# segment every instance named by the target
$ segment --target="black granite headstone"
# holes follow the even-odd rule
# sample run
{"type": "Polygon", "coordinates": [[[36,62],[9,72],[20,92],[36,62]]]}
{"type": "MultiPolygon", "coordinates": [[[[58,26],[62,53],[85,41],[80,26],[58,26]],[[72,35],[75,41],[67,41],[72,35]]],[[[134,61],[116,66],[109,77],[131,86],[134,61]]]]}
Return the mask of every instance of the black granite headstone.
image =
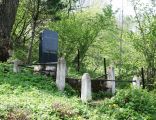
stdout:
{"type": "Polygon", "coordinates": [[[57,62],[57,58],[58,44],[58,33],[50,30],[45,30],[40,34],[40,38],[39,53],[39,62],[41,63],[56,62],[57,62]]]}

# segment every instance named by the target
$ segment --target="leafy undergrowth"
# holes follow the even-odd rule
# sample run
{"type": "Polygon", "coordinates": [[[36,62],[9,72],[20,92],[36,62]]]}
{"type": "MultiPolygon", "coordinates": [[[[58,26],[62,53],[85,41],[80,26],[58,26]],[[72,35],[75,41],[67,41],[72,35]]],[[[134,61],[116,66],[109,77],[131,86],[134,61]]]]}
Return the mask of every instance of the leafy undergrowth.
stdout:
{"type": "Polygon", "coordinates": [[[110,116],[111,116],[112,119],[123,120],[155,120],[156,118],[156,96],[154,93],[150,93],[145,90],[133,88],[129,88],[129,89],[118,90],[115,96],[110,99],[105,99],[102,104],[100,104],[99,108],[98,106],[98,110],[102,113],[104,113],[110,116]]]}
{"type": "Polygon", "coordinates": [[[4,65],[0,65],[0,119],[5,120],[58,120],[62,119],[67,120],[73,119],[77,120],[90,119],[94,119],[94,111],[96,111],[87,104],[83,104],[80,100],[75,91],[73,90],[68,86],[66,87],[64,92],[63,93],[58,91],[57,89],[54,81],[52,81],[52,78],[42,75],[36,75],[32,73],[28,70],[24,70],[20,73],[16,73],[16,74],[12,72],[12,68],[7,65],[3,64],[4,65]]]}
{"type": "Polygon", "coordinates": [[[119,90],[114,97],[98,101],[93,101],[87,104],[81,102],[79,97],[78,97],[76,92],[72,90],[68,85],[63,93],[58,91],[55,84],[52,80],[52,78],[42,75],[36,75],[32,73],[28,70],[24,70],[20,73],[16,74],[12,72],[12,67],[1,63],[0,68],[0,120],[87,120],[85,119],[94,120],[126,120],[124,119],[133,120],[154,120],[156,108],[156,100],[155,93],[150,93],[144,90],[132,89],[123,90],[119,90]]]}

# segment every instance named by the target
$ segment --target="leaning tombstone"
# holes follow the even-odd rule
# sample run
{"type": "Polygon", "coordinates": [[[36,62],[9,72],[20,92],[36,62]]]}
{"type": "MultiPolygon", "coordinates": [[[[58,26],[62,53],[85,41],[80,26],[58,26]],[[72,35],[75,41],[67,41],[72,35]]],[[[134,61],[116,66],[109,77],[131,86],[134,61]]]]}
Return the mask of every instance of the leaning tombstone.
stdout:
{"type": "Polygon", "coordinates": [[[83,77],[82,75],[81,86],[81,98],[82,102],[86,102],[92,100],[92,96],[91,87],[91,79],[89,74],[88,73],[84,73],[83,77]]]}
{"type": "Polygon", "coordinates": [[[57,65],[57,69],[56,82],[57,88],[61,91],[63,91],[65,87],[65,83],[66,71],[66,62],[64,58],[62,57],[60,58],[59,59],[57,65]]]}
{"type": "Polygon", "coordinates": [[[108,77],[107,75],[108,80],[107,83],[107,87],[112,94],[114,95],[115,93],[115,74],[114,67],[109,67],[107,71],[108,77]]]}
{"type": "Polygon", "coordinates": [[[13,72],[17,73],[21,71],[21,67],[20,66],[22,63],[22,61],[21,61],[17,59],[15,61],[14,59],[13,72]]]}
{"type": "Polygon", "coordinates": [[[141,78],[135,75],[133,78],[132,83],[133,87],[138,88],[140,88],[140,84],[141,78]]]}

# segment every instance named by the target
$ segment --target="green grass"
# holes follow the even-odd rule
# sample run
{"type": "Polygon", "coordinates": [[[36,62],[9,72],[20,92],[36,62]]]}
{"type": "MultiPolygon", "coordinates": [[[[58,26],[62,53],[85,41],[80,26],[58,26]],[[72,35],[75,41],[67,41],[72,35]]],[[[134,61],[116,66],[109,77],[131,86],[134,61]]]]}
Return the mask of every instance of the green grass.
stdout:
{"type": "MultiPolygon", "coordinates": [[[[92,101],[89,103],[82,103],[77,93],[73,90],[67,85],[64,92],[59,92],[56,87],[55,83],[52,78],[47,76],[34,74],[29,70],[25,69],[20,73],[16,74],[12,72],[12,66],[4,64],[0,64],[0,120],[87,120],[85,119],[92,120],[122,120],[127,119],[132,120],[151,120],[155,118],[156,105],[155,92],[150,93],[145,90],[129,89],[125,90],[119,90],[115,96],[111,98],[107,98],[94,101],[92,101]]],[[[99,94],[94,96],[103,96],[103,94],[99,94]]]]}

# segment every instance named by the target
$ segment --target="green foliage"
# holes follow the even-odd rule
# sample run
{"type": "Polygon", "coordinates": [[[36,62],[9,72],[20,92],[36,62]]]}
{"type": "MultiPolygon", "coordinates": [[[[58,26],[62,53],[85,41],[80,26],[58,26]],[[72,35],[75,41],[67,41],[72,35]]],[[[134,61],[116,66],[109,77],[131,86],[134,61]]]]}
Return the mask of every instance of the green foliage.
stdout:
{"type": "MultiPolygon", "coordinates": [[[[80,11],[75,10],[70,12],[72,14],[66,13],[71,10],[71,5],[77,0],[49,0],[45,1],[39,0],[21,0],[19,6],[14,27],[11,37],[14,45],[14,52],[13,59],[17,58],[25,62],[30,44],[32,39],[32,21],[37,18],[36,23],[35,37],[33,42],[32,61],[37,61],[38,57],[38,52],[39,34],[43,29],[47,28],[58,32],[59,36],[59,56],[65,56],[67,62],[67,66],[69,66],[69,77],[80,78],[84,72],[88,72],[93,79],[104,74],[103,62],[103,58],[106,58],[108,67],[111,63],[116,67],[115,72],[118,79],[119,69],[122,65],[121,72],[122,80],[130,80],[134,74],[140,75],[140,68],[144,66],[149,68],[146,75],[149,83],[152,83],[153,89],[156,87],[155,67],[156,55],[155,45],[156,41],[156,26],[155,11],[152,6],[144,5],[140,3],[140,0],[132,0],[136,15],[135,18],[130,17],[124,18],[123,30],[121,36],[121,28],[117,26],[119,24],[115,17],[116,12],[112,11],[112,6],[107,6],[100,12],[96,14],[92,14],[91,11],[84,10],[80,11]],[[78,54],[78,48],[80,53],[80,72],[77,72],[77,68],[78,54]],[[130,31],[131,27],[133,30],[136,25],[136,30],[130,31]],[[120,40],[122,43],[122,51],[121,49],[120,40]]],[[[77,97],[77,94],[68,84],[63,93],[58,92],[56,88],[55,82],[51,81],[47,76],[35,75],[29,69],[23,69],[21,74],[16,74],[12,73],[12,65],[0,64],[0,119],[10,119],[13,117],[17,119],[27,118],[34,119],[94,119],[101,120],[114,119],[120,120],[127,119],[134,119],[138,120],[147,119],[156,119],[154,115],[156,106],[155,93],[150,93],[145,90],[129,89],[119,90],[113,98],[102,101],[102,105],[94,107],[88,104],[82,104],[77,97]]],[[[102,91],[102,93],[94,94],[92,98],[100,98],[111,97],[102,91]]],[[[119,85],[129,88],[129,85],[121,84],[119,85]]]]}
{"type": "Polygon", "coordinates": [[[91,68],[95,66],[95,70],[97,67],[97,65],[102,65],[99,62],[103,56],[104,52],[104,49],[100,49],[105,46],[104,44],[106,43],[105,40],[99,39],[102,35],[100,35],[104,32],[107,33],[116,31],[116,26],[114,14],[112,10],[111,6],[106,6],[101,13],[93,15],[90,15],[89,12],[77,12],[69,16],[65,15],[67,14],[62,14],[62,21],[52,22],[47,25],[53,30],[58,32],[59,36],[59,56],[65,56],[66,59],[69,65],[69,66],[73,66],[78,67],[74,65],[77,64],[78,58],[78,49],[80,54],[79,53],[80,65],[81,71],[86,70],[94,72],[96,72],[91,68]],[[98,51],[102,52],[102,55],[96,54],[100,52],[98,51]],[[97,44],[95,43],[100,42],[97,44]],[[96,59],[99,58],[98,60],[96,59]]]}
{"type": "MultiPolygon", "coordinates": [[[[155,41],[156,43],[155,29],[155,25],[156,21],[155,16],[156,10],[149,4],[151,3],[146,4],[140,3],[140,0],[132,0],[132,2],[134,9],[135,13],[135,17],[133,20],[137,25],[137,27],[135,31],[133,32],[131,32],[130,37],[132,40],[134,48],[138,51],[143,55],[145,65],[148,70],[146,74],[147,74],[147,83],[154,84],[156,74],[154,73],[155,69],[155,64],[156,58],[155,60],[156,53],[155,46],[156,48],[155,41]]],[[[150,87],[149,89],[151,89],[150,87]]]]}
{"type": "Polygon", "coordinates": [[[67,7],[71,5],[69,4],[71,4],[77,1],[78,0],[65,0],[67,1],[61,0],[46,0],[48,1],[44,1],[43,4],[45,4],[45,5],[47,9],[49,14],[51,14],[55,15],[56,13],[57,12],[63,9],[67,8],[70,9],[67,7]]]}
{"type": "Polygon", "coordinates": [[[94,27],[96,22],[93,18],[87,17],[86,18],[84,13],[84,15],[79,14],[81,15],[76,15],[70,16],[68,19],[66,16],[60,21],[56,23],[50,23],[50,28],[51,28],[59,33],[59,51],[60,55],[64,55],[66,57],[67,61],[69,61],[71,62],[75,60],[78,48],[80,51],[80,60],[82,61],[88,48],[92,43],[94,39],[97,35],[98,32],[96,27],[94,27]]]}
{"type": "Polygon", "coordinates": [[[43,76],[36,74],[32,74],[32,72],[28,70],[23,70],[23,72],[16,74],[12,72],[12,65],[4,64],[0,64],[0,119],[6,120],[11,118],[22,119],[27,119],[58,120],[62,119],[67,120],[82,120],[86,119],[95,120],[121,120],[125,119],[144,120],[154,120],[155,116],[156,106],[156,99],[155,91],[151,92],[147,92],[146,90],[136,89],[128,89],[118,90],[115,96],[111,97],[109,94],[103,93],[95,94],[94,97],[99,98],[97,97],[104,98],[99,101],[93,101],[88,104],[84,104],[80,102],[80,98],[78,98],[77,93],[73,90],[67,85],[64,92],[62,93],[58,91],[54,82],[49,77],[42,75],[43,76]]]}
{"type": "Polygon", "coordinates": [[[156,107],[156,103],[155,94],[147,92],[146,90],[137,89],[131,88],[132,89],[128,89],[118,90],[116,95],[109,100],[104,101],[103,105],[100,107],[100,111],[106,113],[104,114],[108,114],[118,120],[128,119],[141,120],[149,119],[151,120],[154,118],[151,116],[155,115],[156,107]]]}
{"type": "Polygon", "coordinates": [[[68,7],[69,2],[68,1],[54,0],[20,0],[18,9],[15,21],[14,26],[12,30],[12,34],[11,36],[14,48],[14,57],[26,61],[24,62],[28,62],[26,58],[28,57],[28,54],[32,53],[32,61],[37,61],[38,55],[38,53],[36,57],[36,51],[38,51],[39,41],[39,33],[43,31],[44,28],[45,30],[45,24],[49,23],[51,21],[56,21],[61,20],[60,16],[56,16],[65,8],[68,7]],[[33,48],[32,52],[30,49],[31,49],[31,45],[33,48]],[[35,29],[33,28],[34,26],[35,28],[35,29]]]}
{"type": "Polygon", "coordinates": [[[52,79],[48,77],[43,75],[34,74],[33,75],[31,71],[25,69],[20,73],[16,74],[12,72],[12,65],[5,64],[1,64],[0,67],[0,119],[6,120],[9,119],[13,118],[20,119],[35,119],[39,120],[40,119],[45,120],[49,119],[50,120],[58,120],[62,119],[69,120],[75,120],[79,119],[81,120],[85,119],[100,118],[100,115],[97,115],[95,110],[90,107],[89,105],[81,103],[79,98],[77,98],[77,96],[76,92],[67,85],[64,92],[62,93],[58,91],[56,87],[55,82],[51,80],[52,79]]]}
{"type": "Polygon", "coordinates": [[[28,53],[28,49],[31,43],[32,33],[32,20],[34,19],[33,15],[37,14],[37,6],[39,2],[39,11],[38,19],[36,22],[36,28],[34,42],[33,40],[32,61],[34,62],[38,61],[39,34],[44,29],[50,29],[58,32],[59,36],[59,52],[58,56],[65,56],[67,63],[69,67],[74,67],[74,72],[68,76],[75,76],[80,77],[84,72],[88,72],[94,77],[103,75],[103,58],[106,58],[107,66],[111,64],[115,66],[116,77],[117,79],[122,77],[122,80],[130,80],[134,74],[140,74],[140,67],[148,67],[151,72],[147,73],[148,79],[150,84],[154,84],[155,80],[155,77],[153,69],[155,66],[155,58],[156,54],[155,47],[155,39],[156,41],[155,32],[156,24],[155,15],[155,11],[152,6],[144,5],[138,0],[132,0],[133,5],[135,8],[136,15],[135,18],[127,16],[124,16],[123,31],[121,30],[119,21],[115,18],[117,11],[113,11],[112,6],[108,5],[104,6],[103,10],[99,11],[95,13],[94,7],[89,9],[85,8],[84,10],[80,11],[75,8],[75,10],[71,10],[72,5],[77,1],[75,0],[48,0],[44,1],[36,0],[21,0],[19,6],[14,27],[12,31],[12,36],[14,47],[14,53],[13,58],[18,58],[25,62],[28,53]],[[78,48],[80,53],[80,72],[75,74],[75,72],[78,68],[77,62],[78,60],[78,48]],[[122,41],[122,49],[120,46],[120,41],[122,41]],[[119,70],[121,68],[121,72],[119,77],[119,70]],[[56,20],[55,18],[60,18],[56,20]]]}
{"type": "Polygon", "coordinates": [[[27,71],[17,74],[12,73],[12,71],[8,65],[1,64],[3,65],[0,65],[0,108],[0,114],[1,118],[5,118],[5,119],[11,115],[17,117],[17,119],[20,119],[21,115],[19,114],[29,114],[28,116],[32,119],[58,119],[60,118],[56,115],[57,113],[53,108],[52,106],[54,101],[60,101],[60,100],[68,103],[69,100],[73,101],[77,100],[71,95],[75,95],[74,91],[68,88],[67,87],[68,93],[65,89],[65,93],[61,93],[57,91],[55,83],[49,78],[45,76],[37,75],[30,73],[32,72],[27,71]],[[4,73],[6,69],[7,69],[7,73],[4,73]],[[72,98],[68,99],[69,95],[72,98]]]}

